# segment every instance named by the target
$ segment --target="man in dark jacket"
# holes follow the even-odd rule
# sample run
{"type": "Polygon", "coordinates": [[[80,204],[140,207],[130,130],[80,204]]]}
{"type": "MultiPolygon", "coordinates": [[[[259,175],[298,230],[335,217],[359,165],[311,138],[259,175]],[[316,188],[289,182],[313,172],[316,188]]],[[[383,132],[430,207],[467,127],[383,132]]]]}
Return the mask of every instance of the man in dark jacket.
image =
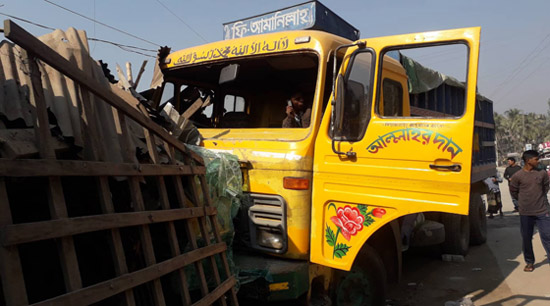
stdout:
{"type": "Polygon", "coordinates": [[[525,272],[533,272],[535,259],[532,244],[532,239],[534,232],[534,226],[537,226],[541,241],[550,261],[550,209],[547,197],[547,194],[550,188],[548,175],[543,171],[539,171],[535,170],[539,162],[538,152],[533,150],[528,150],[523,153],[522,158],[525,163],[524,168],[513,175],[510,182],[510,190],[513,198],[517,199],[519,208],[521,233],[523,242],[522,246],[524,258],[526,265],[524,269],[525,272]]]}
{"type": "MultiPolygon", "coordinates": [[[[518,171],[521,170],[521,166],[518,165],[514,157],[509,157],[507,158],[508,166],[504,172],[504,177],[508,182],[508,184],[510,184],[510,180],[513,175],[518,171]]],[[[512,197],[512,201],[514,206],[514,212],[518,212],[518,201],[512,197]]]]}

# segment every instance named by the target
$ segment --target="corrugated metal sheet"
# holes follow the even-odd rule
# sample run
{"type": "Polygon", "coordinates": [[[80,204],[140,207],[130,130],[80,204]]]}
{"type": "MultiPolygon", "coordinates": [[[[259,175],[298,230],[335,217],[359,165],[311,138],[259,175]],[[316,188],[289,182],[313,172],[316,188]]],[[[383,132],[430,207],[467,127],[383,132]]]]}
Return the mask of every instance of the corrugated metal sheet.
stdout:
{"type": "MultiPolygon", "coordinates": [[[[82,104],[82,92],[76,83],[48,65],[39,61],[39,66],[42,77],[42,83],[45,100],[50,111],[54,115],[63,137],[74,141],[74,145],[84,148],[84,158],[87,154],[86,137],[87,122],[81,116],[85,110],[82,104]]],[[[29,59],[24,54],[19,47],[7,41],[1,41],[0,46],[0,115],[4,116],[3,120],[24,122],[27,127],[33,127],[32,110],[29,98],[29,90],[30,78],[26,64],[29,59]]],[[[90,57],[88,43],[85,31],[69,28],[66,32],[58,30],[46,35],[39,37],[39,39],[82,70],[88,73],[90,78],[93,78],[111,91],[111,85],[104,76],[101,65],[90,57]]],[[[93,95],[86,92],[90,97],[93,115],[87,117],[97,121],[101,129],[101,148],[97,148],[103,151],[106,161],[121,162],[120,145],[115,126],[113,108],[93,95]]],[[[141,128],[130,127],[136,134],[133,138],[136,139],[144,133],[141,128]]]]}

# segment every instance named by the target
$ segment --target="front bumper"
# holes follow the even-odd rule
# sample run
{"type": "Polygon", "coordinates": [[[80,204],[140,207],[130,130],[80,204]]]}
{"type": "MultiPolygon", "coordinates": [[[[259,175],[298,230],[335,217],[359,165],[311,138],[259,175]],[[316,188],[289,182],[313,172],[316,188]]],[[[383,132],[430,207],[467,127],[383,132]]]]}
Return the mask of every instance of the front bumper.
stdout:
{"type": "Polygon", "coordinates": [[[261,301],[278,301],[296,299],[309,291],[309,262],[305,261],[293,260],[271,257],[259,254],[241,253],[235,253],[234,259],[239,273],[239,279],[240,285],[239,294],[239,298],[261,301]]]}

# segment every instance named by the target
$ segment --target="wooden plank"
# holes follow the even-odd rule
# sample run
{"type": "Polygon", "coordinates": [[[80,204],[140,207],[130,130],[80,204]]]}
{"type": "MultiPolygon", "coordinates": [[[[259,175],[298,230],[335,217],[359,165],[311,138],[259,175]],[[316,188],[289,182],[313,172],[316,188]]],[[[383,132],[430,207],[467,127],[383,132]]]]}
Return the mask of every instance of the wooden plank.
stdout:
{"type": "MultiPolygon", "coordinates": [[[[177,273],[178,279],[177,277],[178,286],[180,289],[182,301],[183,305],[190,305],[192,302],[188,288],[188,284],[184,269],[179,269],[177,273]]],[[[168,235],[168,239],[170,247],[171,255],[173,257],[179,256],[181,253],[173,221],[166,224],[166,230],[168,235]]],[[[157,177],[157,182],[161,206],[163,210],[169,211],[171,210],[167,191],[164,178],[163,176],[157,177]]],[[[144,129],[144,133],[146,140],[150,157],[155,164],[159,164],[160,160],[157,151],[157,147],[154,136],[146,129],[144,129]]],[[[144,108],[144,106],[140,104],[140,108],[144,108]]]]}
{"type": "MultiPolygon", "coordinates": [[[[59,219],[49,221],[45,221],[7,225],[0,229],[0,242],[2,246],[7,246],[62,237],[103,230],[148,224],[167,222],[200,217],[204,217],[205,210],[202,208],[181,208],[168,210],[150,211],[108,214],[59,219]]],[[[217,213],[215,208],[209,208],[205,213],[214,215],[217,213]]]]}
{"type": "MultiPolygon", "coordinates": [[[[27,63],[31,80],[30,87],[30,103],[34,107],[33,113],[35,128],[35,133],[41,157],[45,159],[56,159],[55,153],[50,142],[50,133],[48,117],[45,99],[42,87],[41,75],[33,54],[28,54],[23,50],[22,52],[23,58],[29,58],[27,63]]],[[[82,285],[78,263],[72,237],[65,237],[58,240],[57,243],[61,267],[63,272],[65,283],[65,287],[67,291],[73,291],[82,287],[82,285]]],[[[48,198],[51,218],[54,219],[66,218],[68,215],[61,182],[60,177],[49,176],[49,194],[48,198]]]]}
{"type": "MultiPolygon", "coordinates": [[[[211,199],[209,194],[205,175],[200,175],[199,180],[205,203],[202,206],[206,211],[213,208],[211,199]]],[[[194,176],[186,176],[191,186],[193,191],[190,195],[194,198],[190,199],[195,205],[199,203],[198,195],[199,192],[194,176]]],[[[228,279],[233,278],[230,272],[227,257],[225,252],[218,253],[222,259],[222,263],[228,279]]],[[[181,181],[178,177],[174,177],[176,184],[176,190],[180,203],[185,203],[185,199],[181,187],[181,181]]],[[[217,227],[217,222],[215,214],[210,220],[217,243],[223,243],[219,234],[217,227]]],[[[211,236],[205,233],[205,229],[204,218],[198,218],[199,223],[203,237],[209,237],[204,239],[208,245],[211,236]]],[[[232,305],[238,305],[238,302],[234,286],[232,286],[230,291],[229,298],[232,305]]],[[[219,276],[214,258],[212,255],[210,258],[213,270],[217,279],[218,288],[220,287],[219,276]]],[[[168,154],[171,158],[172,163],[174,163],[175,152],[174,148],[169,147],[166,143],[165,148],[168,154]]],[[[220,299],[214,299],[212,302],[219,300],[223,306],[227,304],[224,296],[220,299]]],[[[188,157],[184,156],[185,162],[191,162],[188,157]]],[[[196,248],[196,242],[195,245],[191,245],[196,248]]],[[[204,292],[202,296],[206,296],[204,292]]],[[[226,292],[224,290],[222,294],[226,292]]],[[[202,266],[200,268],[202,271],[202,266]]],[[[197,274],[201,275],[199,272],[197,274]]]]}
{"type": "MultiPolygon", "coordinates": [[[[118,111],[118,117],[116,118],[119,123],[119,126],[121,130],[121,144],[123,155],[123,160],[126,162],[132,162],[135,158],[130,148],[132,144],[130,137],[130,131],[127,125],[125,116],[118,111]]],[[[148,225],[142,225],[139,231],[141,246],[146,265],[149,266],[154,265],[156,262],[150,230],[148,225]]],[[[130,195],[133,206],[134,212],[145,211],[145,206],[138,177],[128,177],[128,183],[130,191],[130,195]]],[[[151,285],[151,288],[155,305],[165,305],[165,302],[160,279],[155,279],[151,285]]]]}
{"type": "Polygon", "coordinates": [[[134,86],[133,75],[131,66],[131,62],[126,62],[126,66],[127,80],[132,86],[133,88],[134,86]]]}
{"type": "MultiPolygon", "coordinates": [[[[191,201],[193,205],[203,207],[205,210],[211,204],[207,186],[202,183],[206,183],[205,176],[198,176],[203,189],[199,189],[195,180],[195,176],[187,176],[187,182],[192,187],[192,191],[191,195],[192,197],[191,201]],[[199,194],[203,193],[203,202],[199,203],[199,194]]],[[[206,225],[206,218],[198,218],[199,227],[202,237],[204,237],[204,243],[208,246],[210,242],[210,235],[206,225]]],[[[211,267],[216,285],[220,287],[221,280],[217,265],[214,256],[208,258],[211,267]]],[[[215,215],[214,218],[210,218],[210,223],[212,227],[212,232],[217,235],[217,220],[215,215]]],[[[222,265],[227,265],[224,267],[228,272],[229,270],[227,259],[224,260],[225,253],[219,254],[222,258],[222,265]]],[[[227,305],[227,303],[224,296],[224,298],[219,299],[219,303],[223,306],[227,305]]],[[[189,157],[184,156],[185,162],[191,162],[189,157]]],[[[215,236],[217,242],[221,242],[219,235],[215,236]]],[[[235,302],[237,302],[236,295],[235,296],[235,302]]],[[[233,302],[233,297],[231,297],[231,301],[233,302]]]]}
{"type": "MultiPolygon", "coordinates": [[[[129,136],[130,132],[126,123],[126,117],[118,111],[118,116],[114,118],[117,122],[117,126],[120,130],[121,144],[123,155],[123,160],[128,163],[133,161],[136,157],[132,155],[132,150],[129,149],[132,144],[129,136]]],[[[156,264],[156,262],[151,235],[148,225],[142,225],[139,230],[141,245],[146,265],[149,266],[156,264]]],[[[133,204],[134,212],[145,211],[145,207],[138,177],[132,176],[134,177],[128,177],[128,182],[131,200],[133,204]]],[[[165,305],[165,301],[163,293],[160,279],[154,279],[151,287],[155,305],[165,305]]]]}
{"type": "MultiPolygon", "coordinates": [[[[89,92],[83,88],[80,89],[84,110],[82,114],[82,121],[86,122],[89,128],[82,132],[86,137],[89,145],[88,150],[92,155],[92,160],[106,160],[106,153],[100,143],[100,136],[99,124],[96,119],[92,105],[89,92]]],[[[113,265],[117,276],[128,273],[128,269],[120,232],[118,228],[113,228],[110,232],[109,244],[113,261],[113,265]]],[[[99,195],[101,210],[103,214],[111,214],[115,213],[114,206],[112,202],[111,193],[107,176],[99,176],[97,179],[97,188],[99,195]]],[[[124,304],[127,306],[133,306],[136,304],[133,290],[126,290],[124,293],[124,304]]],[[[84,65],[83,62],[90,59],[77,58],[77,61],[82,69],[84,65]]],[[[85,124],[80,125],[85,127],[85,124]]]]}
{"type": "MultiPolygon", "coordinates": [[[[128,269],[120,232],[118,228],[111,229],[109,242],[116,275],[119,276],[128,273],[128,269]]],[[[100,193],[100,197],[101,209],[104,214],[111,214],[115,213],[107,177],[102,176],[98,178],[98,189],[100,193]]],[[[132,306],[136,304],[133,290],[126,290],[124,293],[124,301],[127,306],[132,306]]]]}
{"type": "Polygon", "coordinates": [[[204,166],[172,165],[138,164],[130,163],[117,163],[86,161],[62,160],[46,160],[40,159],[18,160],[0,159],[0,176],[19,177],[62,176],[157,176],[161,175],[168,176],[198,174],[204,174],[206,170],[204,166]]]}
{"type": "MultiPolygon", "coordinates": [[[[202,191],[203,198],[205,202],[204,207],[207,208],[213,208],[212,201],[208,188],[205,175],[199,176],[200,187],[202,191]]],[[[222,241],[219,231],[216,216],[209,216],[209,220],[214,234],[215,240],[217,243],[221,243],[222,241]]],[[[224,252],[220,254],[222,264],[224,271],[228,278],[232,277],[226,253],[224,252]]],[[[229,297],[232,305],[238,305],[238,302],[234,286],[231,290],[229,297]]],[[[194,188],[196,188],[196,183],[194,183],[194,188]]]]}
{"type": "MultiPolygon", "coordinates": [[[[201,184],[201,190],[203,194],[204,205],[201,206],[206,210],[212,209],[212,201],[209,194],[205,175],[199,175],[199,181],[201,184]]],[[[191,194],[192,198],[191,201],[196,206],[199,202],[198,195],[199,192],[194,176],[187,176],[187,179],[192,188],[193,192],[191,194]]],[[[181,187],[181,181],[178,176],[174,177],[176,185],[176,192],[180,203],[185,203],[185,196],[180,193],[184,190],[181,187]]],[[[228,278],[233,278],[230,272],[228,260],[225,252],[221,252],[219,255],[221,258],[224,270],[228,278]]],[[[210,222],[213,227],[212,229],[217,243],[223,243],[217,227],[216,215],[214,218],[210,218],[210,222]]],[[[204,218],[198,218],[199,224],[203,237],[209,237],[204,239],[208,245],[211,236],[205,233],[205,229],[204,218]]],[[[229,299],[232,305],[239,305],[234,286],[230,289],[229,299]]],[[[210,259],[213,266],[213,270],[217,279],[217,285],[220,286],[219,275],[216,264],[214,260],[214,255],[210,259]]],[[[173,147],[169,147],[166,143],[165,148],[171,158],[171,162],[174,163],[175,151],[173,147]]],[[[225,297],[218,300],[224,305],[226,305],[225,297]]],[[[185,162],[191,162],[189,158],[184,155],[185,162]]],[[[201,265],[197,273],[199,275],[202,275],[198,272],[202,270],[202,266],[201,265]]],[[[187,231],[191,231],[189,225],[187,231]]],[[[192,243],[192,247],[196,247],[196,242],[194,246],[192,243]]],[[[206,296],[204,292],[202,296],[206,296]]]]}
{"type": "MultiPolygon", "coordinates": [[[[199,97],[182,115],[182,119],[188,120],[186,119],[188,119],[199,109],[204,105],[208,105],[210,102],[210,96],[208,96],[205,102],[204,100],[203,102],[202,98],[199,97]]],[[[182,123],[178,122],[178,125],[181,126],[181,124],[182,123]]]]}
{"type": "Polygon", "coordinates": [[[137,75],[136,80],[134,84],[134,88],[137,88],[138,85],[143,73],[144,73],[145,69],[145,67],[148,61],[146,60],[144,60],[137,75]]]}
{"type": "Polygon", "coordinates": [[[220,252],[224,252],[227,248],[224,243],[217,243],[207,247],[185,253],[176,257],[131,273],[126,274],[85,288],[50,299],[33,304],[35,306],[42,306],[87,305],[101,301],[109,297],[159,278],[167,274],[220,252]]]}
{"type": "MultiPolygon", "coordinates": [[[[206,306],[211,305],[217,300],[221,298],[225,293],[229,291],[236,285],[236,281],[234,277],[231,277],[227,279],[212,291],[208,296],[204,297],[197,302],[192,305],[193,306],[206,306]]],[[[235,304],[233,305],[237,305],[239,304],[235,304]]]]}
{"type": "Polygon", "coordinates": [[[23,58],[29,58],[27,65],[31,75],[30,92],[29,96],[31,105],[34,107],[33,111],[35,135],[35,140],[41,157],[45,159],[56,159],[55,153],[49,141],[51,134],[49,128],[49,123],[44,94],[42,89],[42,85],[40,72],[32,54],[27,54],[23,49],[23,58]]]}
{"type": "MultiPolygon", "coordinates": [[[[206,296],[209,292],[207,283],[203,267],[201,262],[195,262],[194,268],[195,266],[196,274],[199,279],[199,283],[202,296],[206,296]]],[[[177,176],[173,177],[175,188],[179,208],[185,207],[186,199],[185,194],[182,183],[181,177],[177,176]]],[[[187,238],[190,244],[192,250],[197,250],[198,246],[196,241],[197,237],[194,232],[193,228],[188,220],[185,221],[185,230],[187,238]]],[[[172,164],[176,163],[175,159],[175,155],[174,148],[167,145],[166,143],[165,147],[167,151],[172,158],[170,160],[172,164]]],[[[208,238],[203,239],[207,240],[208,238]]]]}
{"type": "MultiPolygon", "coordinates": [[[[210,233],[207,228],[206,222],[206,218],[198,218],[199,228],[205,244],[207,247],[210,243],[210,233]]],[[[216,261],[214,255],[208,258],[212,271],[216,285],[217,286],[221,286],[221,280],[216,261]]],[[[188,182],[192,187],[193,192],[192,193],[193,197],[192,201],[195,205],[199,205],[198,195],[201,190],[197,189],[195,178],[194,176],[188,176],[187,178],[188,182]]],[[[216,216],[214,216],[214,219],[210,219],[211,223],[212,231],[215,232],[215,226],[217,223],[216,216]]],[[[227,305],[225,298],[219,299],[220,304],[224,306],[227,305]]],[[[206,201],[204,201],[200,206],[206,210],[206,201]]]]}
{"type": "MultiPolygon", "coordinates": [[[[17,247],[0,247],[0,275],[4,297],[7,306],[20,305],[27,305],[28,303],[22,269],[18,249],[17,247]]],[[[12,224],[11,212],[4,178],[0,177],[0,228],[12,224]]]]}
{"type": "Polygon", "coordinates": [[[149,129],[164,140],[181,151],[189,155],[199,164],[203,166],[203,160],[199,155],[186,148],[184,144],[180,142],[161,127],[152,121],[149,117],[144,115],[133,106],[137,104],[137,100],[130,96],[124,95],[117,95],[112,90],[108,90],[88,74],[78,68],[35,37],[10,20],[5,20],[4,25],[4,36],[17,44],[27,50],[32,50],[35,56],[64,74],[120,111],[143,126],[149,129]]]}
{"type": "MultiPolygon", "coordinates": [[[[65,286],[67,291],[73,291],[81,288],[82,286],[81,278],[75,249],[72,237],[62,237],[57,242],[58,251],[61,265],[65,281],[65,286]]],[[[63,219],[68,217],[62,187],[61,181],[59,177],[50,177],[49,180],[50,189],[49,194],[50,212],[52,219],[63,219]]]]}
{"type": "MultiPolygon", "coordinates": [[[[111,253],[113,258],[113,266],[114,266],[116,275],[119,276],[128,273],[128,266],[126,262],[126,255],[124,252],[124,248],[122,244],[122,239],[120,236],[120,232],[118,228],[113,228],[111,231],[111,236],[109,240],[109,245],[111,249],[111,253]]],[[[115,211],[113,204],[109,187],[108,177],[102,176],[98,178],[98,187],[101,206],[101,211],[105,214],[113,214],[115,211]]],[[[124,293],[124,301],[127,306],[132,306],[136,304],[133,290],[126,290],[124,293]]]]}

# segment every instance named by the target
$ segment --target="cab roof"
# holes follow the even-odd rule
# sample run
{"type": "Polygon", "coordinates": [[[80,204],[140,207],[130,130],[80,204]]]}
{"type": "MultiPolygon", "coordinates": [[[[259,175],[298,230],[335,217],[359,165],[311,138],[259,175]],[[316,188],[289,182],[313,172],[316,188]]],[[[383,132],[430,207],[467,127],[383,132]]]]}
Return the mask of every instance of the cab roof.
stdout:
{"type": "Polygon", "coordinates": [[[202,63],[222,61],[232,58],[244,57],[258,55],[310,49],[315,50],[322,54],[328,54],[337,46],[351,43],[350,40],[339,36],[321,31],[311,30],[302,30],[298,31],[289,31],[258,35],[228,40],[224,40],[176,51],[168,55],[161,66],[162,69],[167,69],[174,68],[202,63]]]}

